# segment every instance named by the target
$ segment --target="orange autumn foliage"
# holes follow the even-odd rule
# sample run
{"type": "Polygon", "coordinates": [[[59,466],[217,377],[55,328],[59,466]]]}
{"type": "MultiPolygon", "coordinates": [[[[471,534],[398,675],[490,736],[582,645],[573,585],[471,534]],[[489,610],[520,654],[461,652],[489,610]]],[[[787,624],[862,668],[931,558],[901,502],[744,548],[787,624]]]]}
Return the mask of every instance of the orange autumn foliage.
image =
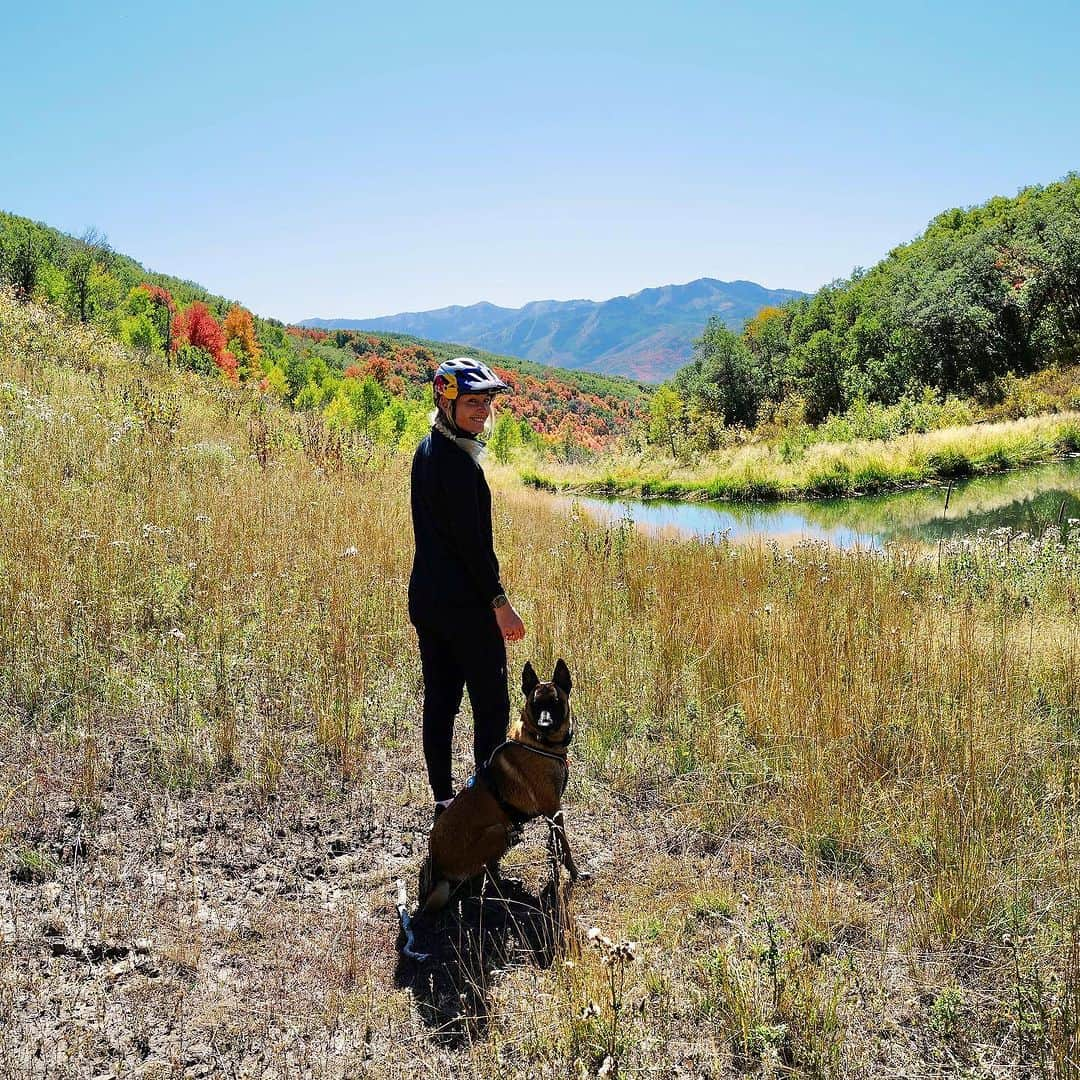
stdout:
{"type": "Polygon", "coordinates": [[[224,334],[227,345],[248,361],[249,377],[256,378],[261,375],[261,367],[259,363],[261,349],[256,337],[255,329],[251,312],[235,304],[227,313],[224,323],[224,334]]]}

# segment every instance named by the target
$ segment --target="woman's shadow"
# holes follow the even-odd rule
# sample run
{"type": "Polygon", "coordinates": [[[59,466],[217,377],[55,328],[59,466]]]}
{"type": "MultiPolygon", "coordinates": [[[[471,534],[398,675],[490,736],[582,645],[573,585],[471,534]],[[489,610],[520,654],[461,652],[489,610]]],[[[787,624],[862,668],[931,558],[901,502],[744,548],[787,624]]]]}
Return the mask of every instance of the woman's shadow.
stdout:
{"type": "MultiPolygon", "coordinates": [[[[547,969],[566,946],[568,931],[567,907],[569,887],[556,872],[546,875],[546,882],[535,895],[516,878],[483,876],[462,886],[443,911],[433,916],[419,914],[412,919],[415,952],[426,955],[423,960],[414,960],[399,949],[394,984],[412,991],[422,1018],[438,1040],[453,1046],[484,1034],[489,1020],[490,992],[493,981],[507,968],[528,964],[547,969]]],[[[404,934],[399,934],[399,946],[404,942],[404,934]]]]}

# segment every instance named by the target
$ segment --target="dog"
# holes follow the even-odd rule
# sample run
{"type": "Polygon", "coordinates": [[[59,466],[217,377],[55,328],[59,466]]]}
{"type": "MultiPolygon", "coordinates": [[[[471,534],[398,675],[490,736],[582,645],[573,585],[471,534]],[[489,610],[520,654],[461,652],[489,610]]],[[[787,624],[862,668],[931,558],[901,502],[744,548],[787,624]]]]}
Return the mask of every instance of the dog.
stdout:
{"type": "Polygon", "coordinates": [[[522,676],[522,690],[525,700],[519,719],[511,724],[506,741],[493,752],[489,761],[435,821],[429,840],[429,853],[420,874],[420,910],[431,913],[445,906],[454,887],[486,870],[497,877],[497,862],[510,847],[514,830],[541,815],[552,822],[552,843],[572,882],[580,877],[567,841],[561,799],[568,777],[567,748],[574,733],[570,701],[572,682],[568,666],[559,658],[550,682],[540,682],[530,662],[525,663],[522,676]]]}

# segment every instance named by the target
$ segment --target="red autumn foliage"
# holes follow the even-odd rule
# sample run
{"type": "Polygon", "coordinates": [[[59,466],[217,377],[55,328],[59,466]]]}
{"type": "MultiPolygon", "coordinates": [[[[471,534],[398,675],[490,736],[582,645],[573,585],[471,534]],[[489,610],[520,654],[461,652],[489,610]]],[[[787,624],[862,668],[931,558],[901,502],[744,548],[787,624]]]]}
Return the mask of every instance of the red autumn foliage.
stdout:
{"type": "Polygon", "coordinates": [[[216,360],[225,350],[225,337],[223,329],[210,312],[206,305],[199,301],[195,301],[178,315],[175,323],[177,336],[182,344],[188,344],[205,350],[216,360]]]}
{"type": "Polygon", "coordinates": [[[227,378],[235,382],[237,375],[237,361],[235,356],[226,350],[225,332],[204,303],[196,301],[178,314],[173,323],[173,349],[185,344],[205,350],[227,378]]]}
{"type": "Polygon", "coordinates": [[[215,362],[223,374],[230,382],[238,382],[238,359],[231,353],[225,350],[220,356],[215,358],[215,362]]]}
{"type": "Polygon", "coordinates": [[[379,385],[385,386],[391,374],[391,365],[389,359],[383,356],[376,355],[370,358],[366,365],[366,374],[373,378],[379,385]]]}
{"type": "Polygon", "coordinates": [[[326,331],[317,329],[307,328],[292,326],[285,327],[287,333],[296,338],[305,338],[313,341],[317,343],[325,340],[329,335],[326,331]]]}
{"type": "Polygon", "coordinates": [[[176,304],[172,296],[166,288],[149,283],[142,283],[139,287],[147,292],[152,302],[167,309],[172,315],[176,314],[177,308],[176,304]]]}

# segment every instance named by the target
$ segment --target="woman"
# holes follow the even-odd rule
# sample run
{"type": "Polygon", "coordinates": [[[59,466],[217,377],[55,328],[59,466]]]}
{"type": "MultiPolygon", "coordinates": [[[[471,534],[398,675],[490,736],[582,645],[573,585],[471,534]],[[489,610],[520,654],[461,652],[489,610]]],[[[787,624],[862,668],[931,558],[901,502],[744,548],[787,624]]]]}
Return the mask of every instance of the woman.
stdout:
{"type": "Polygon", "coordinates": [[[510,388],[487,366],[465,357],[441,363],[432,382],[437,415],[431,433],[419,444],[411,467],[411,502],[416,552],[409,584],[409,616],[418,634],[424,681],[423,748],[437,816],[454,797],[451,752],[454,721],[467,686],[474,716],[474,756],[477,770],[504,739],[509,719],[505,642],[522,640],[526,627],[505,595],[493,546],[490,491],[479,463],[483,445],[476,440],[490,417],[493,397],[510,388]]]}

